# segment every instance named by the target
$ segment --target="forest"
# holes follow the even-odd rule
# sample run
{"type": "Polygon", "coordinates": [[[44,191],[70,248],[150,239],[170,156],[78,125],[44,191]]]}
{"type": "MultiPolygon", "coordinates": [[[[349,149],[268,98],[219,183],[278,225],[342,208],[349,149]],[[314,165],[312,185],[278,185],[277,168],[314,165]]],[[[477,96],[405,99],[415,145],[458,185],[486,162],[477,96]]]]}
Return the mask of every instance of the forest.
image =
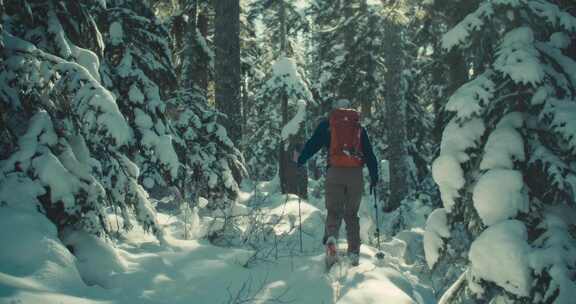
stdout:
{"type": "Polygon", "coordinates": [[[576,300],[576,1],[563,0],[0,0],[0,303],[164,303],[235,304],[248,303],[433,304],[501,304],[518,303],[573,304],[576,300]],[[361,121],[352,126],[361,164],[347,171],[336,165],[334,149],[344,140],[335,114],[343,110],[361,121]],[[336,172],[359,172],[352,182],[334,190],[336,172]],[[335,199],[345,205],[336,225],[330,223],[335,199]],[[362,244],[358,252],[352,246],[355,236],[362,244]],[[356,211],[352,205],[352,193],[358,193],[356,211]],[[328,138],[318,146],[325,125],[328,138]]]}

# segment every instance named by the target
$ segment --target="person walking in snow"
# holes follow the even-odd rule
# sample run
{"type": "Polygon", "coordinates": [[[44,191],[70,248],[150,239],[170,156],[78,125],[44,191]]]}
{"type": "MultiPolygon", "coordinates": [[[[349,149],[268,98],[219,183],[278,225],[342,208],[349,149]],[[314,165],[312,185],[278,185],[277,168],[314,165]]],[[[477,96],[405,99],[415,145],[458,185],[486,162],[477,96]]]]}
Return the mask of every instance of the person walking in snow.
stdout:
{"type": "Polygon", "coordinates": [[[360,113],[355,110],[349,108],[349,100],[342,99],[334,102],[328,119],[321,121],[311,137],[306,143],[297,160],[298,166],[303,167],[306,161],[323,147],[328,148],[328,166],[325,187],[325,203],[327,214],[323,243],[326,247],[326,263],[329,268],[336,260],[336,239],[342,220],[346,223],[347,240],[348,246],[347,253],[353,267],[359,264],[360,240],[358,211],[361,202],[363,187],[363,179],[362,168],[365,163],[369,169],[370,181],[370,192],[373,192],[378,181],[378,172],[377,161],[366,131],[360,124],[360,113]]]}

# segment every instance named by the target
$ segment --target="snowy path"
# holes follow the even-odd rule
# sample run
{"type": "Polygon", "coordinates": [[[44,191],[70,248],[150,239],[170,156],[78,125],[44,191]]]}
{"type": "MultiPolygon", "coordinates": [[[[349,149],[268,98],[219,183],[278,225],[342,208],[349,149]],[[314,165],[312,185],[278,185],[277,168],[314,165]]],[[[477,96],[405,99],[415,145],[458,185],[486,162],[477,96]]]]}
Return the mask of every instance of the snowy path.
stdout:
{"type": "Polygon", "coordinates": [[[311,256],[298,256],[281,258],[272,263],[263,263],[249,269],[242,266],[252,253],[244,250],[215,247],[205,242],[172,240],[173,251],[161,251],[151,254],[151,247],[145,243],[141,245],[147,248],[145,253],[124,253],[124,258],[130,263],[134,263],[133,270],[118,276],[116,286],[120,286],[122,302],[128,302],[132,299],[140,299],[142,303],[188,303],[192,300],[196,303],[274,303],[274,299],[285,302],[306,304],[329,303],[354,304],[380,303],[384,300],[388,303],[416,303],[417,294],[409,281],[399,272],[392,268],[373,265],[372,251],[363,252],[360,267],[348,268],[345,262],[335,265],[329,274],[324,273],[322,254],[311,256]]]}
{"type": "MultiPolygon", "coordinates": [[[[348,268],[345,263],[335,265],[327,275],[324,271],[323,254],[319,239],[323,228],[322,209],[301,200],[305,252],[301,255],[295,245],[298,234],[295,228],[298,209],[298,198],[273,195],[266,205],[265,215],[279,219],[273,232],[286,235],[279,257],[258,261],[245,266],[255,252],[251,250],[217,247],[204,240],[180,240],[181,224],[176,218],[159,213],[158,220],[165,225],[169,247],[160,245],[153,237],[137,228],[127,234],[115,249],[88,236],[76,235],[78,247],[75,258],[65,249],[56,236],[55,227],[38,213],[7,208],[0,215],[0,239],[6,244],[19,244],[2,250],[0,257],[0,303],[141,303],[145,304],[160,303],[174,304],[185,303],[296,303],[303,304],[336,303],[341,304],[402,303],[432,304],[434,300],[430,291],[415,278],[398,266],[399,262],[393,258],[385,264],[375,265],[375,248],[363,245],[359,267],[348,268]],[[15,229],[27,232],[16,236],[11,231],[15,229]]],[[[392,243],[384,245],[385,250],[393,256],[397,246],[392,243]]],[[[340,250],[344,250],[344,244],[340,244],[340,250]]]]}

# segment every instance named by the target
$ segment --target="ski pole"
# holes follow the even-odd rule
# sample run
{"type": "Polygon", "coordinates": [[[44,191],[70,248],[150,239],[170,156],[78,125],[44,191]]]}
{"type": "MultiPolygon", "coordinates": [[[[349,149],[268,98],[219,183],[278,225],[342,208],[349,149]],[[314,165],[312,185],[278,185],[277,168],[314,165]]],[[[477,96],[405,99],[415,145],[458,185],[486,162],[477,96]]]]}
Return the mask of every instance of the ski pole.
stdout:
{"type": "Polygon", "coordinates": [[[384,254],[381,250],[380,243],[380,234],[379,221],[377,199],[377,191],[375,186],[373,190],[374,204],[376,221],[376,225],[377,243],[378,252],[376,255],[377,259],[382,259],[384,258],[384,254]]]}
{"type": "Polygon", "coordinates": [[[299,221],[299,234],[300,248],[300,252],[303,253],[303,248],[302,229],[301,208],[301,194],[302,196],[301,190],[301,186],[299,183],[298,187],[299,191],[298,195],[299,199],[298,203],[299,221]]]}

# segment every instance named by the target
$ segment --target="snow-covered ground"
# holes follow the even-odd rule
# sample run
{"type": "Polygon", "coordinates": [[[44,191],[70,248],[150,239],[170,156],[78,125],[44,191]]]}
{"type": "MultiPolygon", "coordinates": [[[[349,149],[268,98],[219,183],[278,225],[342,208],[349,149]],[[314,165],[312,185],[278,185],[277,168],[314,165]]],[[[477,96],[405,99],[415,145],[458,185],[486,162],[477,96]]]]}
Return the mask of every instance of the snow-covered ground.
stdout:
{"type": "MultiPolygon", "coordinates": [[[[387,256],[383,262],[374,258],[377,249],[363,244],[359,267],[349,267],[344,258],[326,274],[324,270],[323,255],[321,243],[324,209],[320,200],[301,201],[304,252],[300,252],[298,237],[298,197],[262,192],[259,208],[268,220],[274,220],[273,239],[281,245],[267,247],[274,249],[267,255],[239,247],[218,247],[205,240],[182,240],[184,223],[180,217],[158,212],[158,221],[165,227],[167,244],[162,244],[137,226],[113,245],[86,234],[66,231],[57,232],[56,227],[42,215],[29,208],[2,207],[0,214],[0,242],[4,244],[0,254],[0,303],[312,303],[343,303],[356,304],[379,303],[435,303],[432,292],[411,268],[416,258],[410,242],[421,242],[422,231],[405,231],[395,238],[381,244],[387,256]],[[64,244],[75,250],[73,256],[64,244]]],[[[254,206],[254,192],[242,192],[240,205],[234,207],[234,214],[248,213],[254,206]]],[[[366,211],[370,208],[363,208],[363,225],[370,226],[366,211]]],[[[345,252],[345,242],[340,242],[339,248],[345,252]]],[[[202,229],[205,219],[201,219],[202,223],[194,229],[202,229]]]]}

